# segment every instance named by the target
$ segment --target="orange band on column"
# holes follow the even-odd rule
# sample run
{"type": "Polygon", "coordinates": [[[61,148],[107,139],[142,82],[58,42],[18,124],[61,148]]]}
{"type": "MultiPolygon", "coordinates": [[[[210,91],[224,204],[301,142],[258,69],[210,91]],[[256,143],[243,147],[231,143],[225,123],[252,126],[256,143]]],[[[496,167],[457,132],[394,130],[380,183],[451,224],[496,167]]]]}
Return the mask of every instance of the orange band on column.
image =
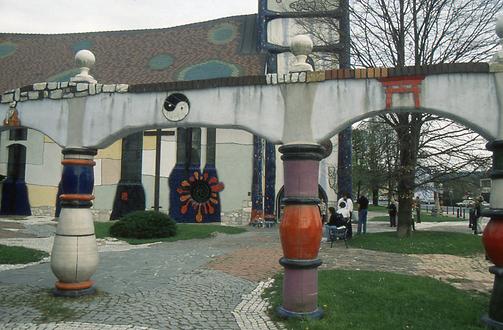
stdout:
{"type": "Polygon", "coordinates": [[[60,290],[81,290],[86,289],[92,287],[95,283],[95,281],[89,280],[87,281],[75,283],[67,283],[59,281],[55,283],[56,288],[60,290]]]}
{"type": "Polygon", "coordinates": [[[86,194],[63,194],[59,196],[60,200],[73,200],[86,201],[90,201],[95,199],[95,197],[94,195],[86,194]]]}
{"type": "Polygon", "coordinates": [[[62,166],[63,165],[71,165],[90,166],[95,166],[96,164],[96,162],[92,160],[84,159],[65,159],[61,161],[62,166]]]}

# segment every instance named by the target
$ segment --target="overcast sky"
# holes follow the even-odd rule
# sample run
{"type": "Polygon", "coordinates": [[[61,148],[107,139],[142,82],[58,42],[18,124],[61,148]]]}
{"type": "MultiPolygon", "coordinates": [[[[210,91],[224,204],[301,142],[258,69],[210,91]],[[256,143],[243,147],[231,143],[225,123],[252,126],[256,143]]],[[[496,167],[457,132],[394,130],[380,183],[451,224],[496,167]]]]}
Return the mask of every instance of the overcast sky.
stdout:
{"type": "Polygon", "coordinates": [[[171,27],[194,22],[199,22],[227,16],[256,13],[258,6],[258,0],[102,0],[85,0],[81,1],[67,0],[49,0],[45,1],[33,0],[0,0],[0,32],[21,33],[58,33],[122,30],[171,27]]]}

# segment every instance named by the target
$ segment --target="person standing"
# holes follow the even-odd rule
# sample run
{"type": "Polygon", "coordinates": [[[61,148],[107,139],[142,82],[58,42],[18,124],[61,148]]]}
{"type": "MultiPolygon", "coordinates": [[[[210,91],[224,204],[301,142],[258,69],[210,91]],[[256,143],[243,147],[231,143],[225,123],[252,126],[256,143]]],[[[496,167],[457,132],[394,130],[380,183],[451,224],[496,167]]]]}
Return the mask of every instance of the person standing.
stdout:
{"type": "Polygon", "coordinates": [[[363,229],[363,234],[367,233],[366,232],[366,226],[368,211],[368,206],[369,202],[368,197],[367,199],[365,195],[361,195],[357,200],[358,204],[358,221],[357,234],[361,234],[363,229]]]}
{"type": "Polygon", "coordinates": [[[482,196],[478,196],[480,197],[475,198],[475,200],[473,212],[474,213],[473,218],[472,228],[474,232],[475,236],[476,235],[482,232],[481,226],[479,222],[480,221],[481,213],[482,203],[484,200],[482,196]]]}
{"type": "Polygon", "coordinates": [[[421,202],[419,196],[416,196],[415,202],[416,214],[416,221],[417,223],[421,223],[420,213],[421,211],[421,202]]]}
{"type": "Polygon", "coordinates": [[[349,218],[351,222],[352,219],[353,207],[353,203],[350,197],[348,192],[344,192],[342,196],[338,201],[338,205],[342,202],[344,202],[349,213],[349,218]]]}
{"type": "Polygon", "coordinates": [[[392,198],[388,207],[388,210],[390,222],[390,227],[396,227],[396,223],[397,207],[394,199],[392,198]]]}

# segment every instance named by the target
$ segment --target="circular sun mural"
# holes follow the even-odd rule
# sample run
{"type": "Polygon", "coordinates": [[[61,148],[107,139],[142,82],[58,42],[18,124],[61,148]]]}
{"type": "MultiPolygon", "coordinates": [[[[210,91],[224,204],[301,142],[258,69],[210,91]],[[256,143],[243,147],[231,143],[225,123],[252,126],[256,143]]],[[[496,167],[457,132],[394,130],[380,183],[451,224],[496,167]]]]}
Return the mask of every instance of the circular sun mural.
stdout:
{"type": "Polygon", "coordinates": [[[210,42],[221,45],[226,44],[232,41],[236,37],[238,29],[235,25],[228,23],[223,23],[216,26],[209,30],[208,34],[208,38],[210,42]]]}
{"type": "Polygon", "coordinates": [[[173,57],[167,54],[160,54],[153,57],[149,60],[148,65],[152,70],[164,70],[170,67],[173,63],[173,57]]]}
{"type": "Polygon", "coordinates": [[[241,68],[237,65],[218,60],[211,60],[209,61],[193,65],[186,68],[179,72],[177,76],[178,80],[194,80],[209,79],[227,77],[234,76],[238,76],[241,72],[241,68]]]}
{"type": "Polygon", "coordinates": [[[6,58],[7,57],[11,55],[16,51],[17,45],[14,43],[8,41],[6,42],[1,42],[0,45],[0,59],[6,58]]]}
{"type": "Polygon", "coordinates": [[[215,176],[210,176],[208,172],[195,171],[188,179],[181,182],[179,187],[176,190],[182,203],[182,205],[180,210],[181,214],[187,214],[190,208],[193,208],[196,214],[195,222],[202,222],[205,215],[210,214],[208,215],[214,214],[216,205],[219,204],[218,193],[224,189],[224,184],[218,180],[215,176]]]}

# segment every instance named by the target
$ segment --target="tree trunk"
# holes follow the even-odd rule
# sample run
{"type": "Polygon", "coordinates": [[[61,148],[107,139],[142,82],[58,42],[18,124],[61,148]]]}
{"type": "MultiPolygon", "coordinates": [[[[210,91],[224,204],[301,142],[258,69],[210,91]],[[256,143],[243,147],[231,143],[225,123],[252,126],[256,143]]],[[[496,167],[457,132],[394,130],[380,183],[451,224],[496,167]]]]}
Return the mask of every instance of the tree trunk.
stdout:
{"type": "Polygon", "coordinates": [[[417,141],[415,141],[418,137],[415,133],[416,128],[408,130],[417,122],[409,120],[409,114],[398,114],[397,116],[400,124],[396,130],[399,142],[400,162],[400,166],[398,170],[398,176],[401,180],[398,180],[398,225],[398,236],[401,238],[410,236],[411,232],[412,216],[411,217],[414,183],[416,159],[417,159],[416,152],[417,141]]]}
{"type": "Polygon", "coordinates": [[[379,189],[377,188],[373,188],[372,191],[372,204],[375,206],[379,205],[378,204],[379,193],[379,189]]]}

